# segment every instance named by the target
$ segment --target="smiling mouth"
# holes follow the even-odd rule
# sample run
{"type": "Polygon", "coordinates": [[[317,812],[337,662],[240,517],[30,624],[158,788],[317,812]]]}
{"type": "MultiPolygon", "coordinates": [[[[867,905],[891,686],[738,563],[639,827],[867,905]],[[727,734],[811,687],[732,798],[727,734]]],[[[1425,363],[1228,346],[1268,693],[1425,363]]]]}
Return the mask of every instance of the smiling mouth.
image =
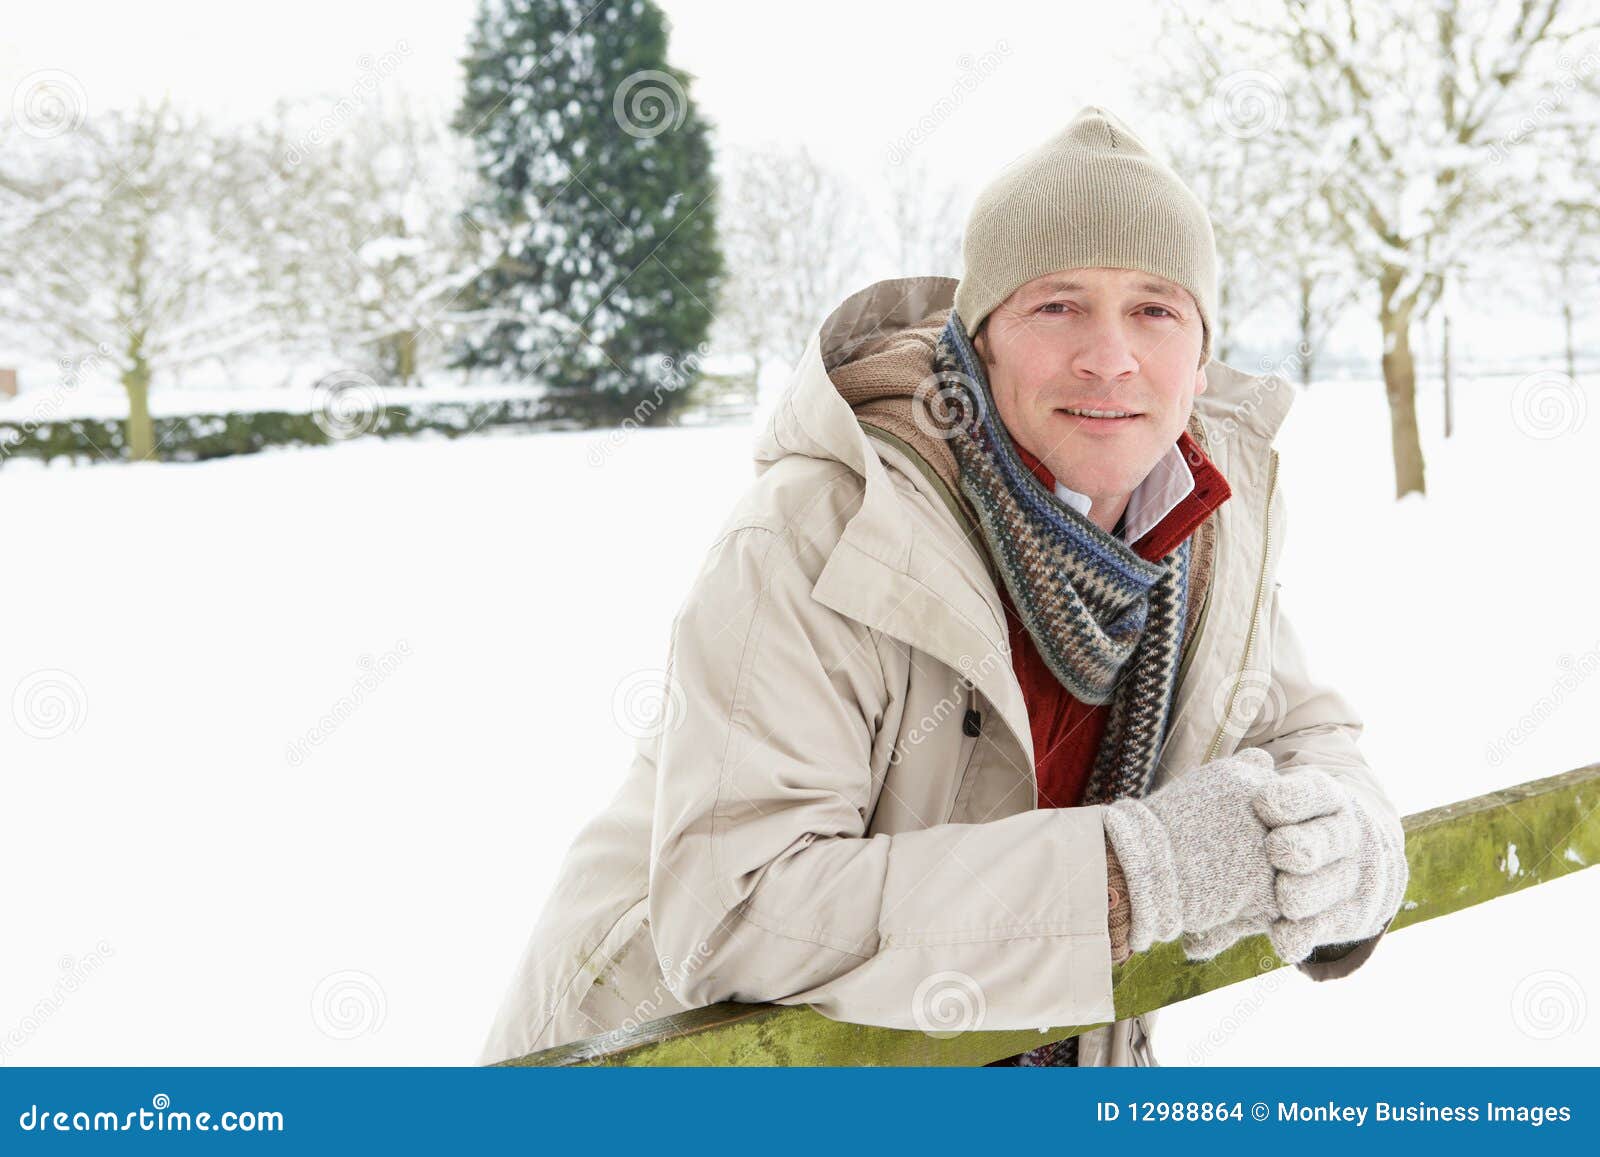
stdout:
{"type": "Polygon", "coordinates": [[[1060,411],[1067,414],[1082,418],[1105,420],[1113,420],[1135,418],[1142,415],[1135,412],[1107,409],[1102,409],[1082,407],[1061,407],[1060,411]]]}

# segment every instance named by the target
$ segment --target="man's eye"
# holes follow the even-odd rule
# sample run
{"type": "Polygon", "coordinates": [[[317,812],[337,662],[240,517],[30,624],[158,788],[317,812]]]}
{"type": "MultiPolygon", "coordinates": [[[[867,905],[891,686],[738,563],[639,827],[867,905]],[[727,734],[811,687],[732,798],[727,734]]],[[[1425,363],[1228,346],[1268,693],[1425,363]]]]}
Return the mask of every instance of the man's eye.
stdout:
{"type": "Polygon", "coordinates": [[[1146,310],[1157,310],[1166,317],[1175,318],[1176,315],[1165,307],[1156,305],[1142,307],[1146,310]]]}
{"type": "Polygon", "coordinates": [[[1041,312],[1064,311],[1067,307],[1065,303],[1055,302],[1048,302],[1043,305],[1040,310],[1041,312]]]}

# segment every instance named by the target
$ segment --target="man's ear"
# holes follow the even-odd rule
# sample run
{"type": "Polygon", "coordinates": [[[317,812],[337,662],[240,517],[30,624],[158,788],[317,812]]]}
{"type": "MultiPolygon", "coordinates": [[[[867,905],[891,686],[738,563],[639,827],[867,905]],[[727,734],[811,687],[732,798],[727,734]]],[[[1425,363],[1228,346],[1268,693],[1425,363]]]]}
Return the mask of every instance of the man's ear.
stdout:
{"type": "Polygon", "coordinates": [[[1206,375],[1204,366],[1200,366],[1196,374],[1194,395],[1197,396],[1205,392],[1207,385],[1206,375]]]}

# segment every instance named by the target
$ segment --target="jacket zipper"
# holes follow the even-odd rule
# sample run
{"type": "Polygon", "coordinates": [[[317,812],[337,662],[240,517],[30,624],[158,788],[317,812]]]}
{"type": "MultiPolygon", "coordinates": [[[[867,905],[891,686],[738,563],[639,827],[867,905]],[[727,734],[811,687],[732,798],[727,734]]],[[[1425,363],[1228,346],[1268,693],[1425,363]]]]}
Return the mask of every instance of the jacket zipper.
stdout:
{"type": "Polygon", "coordinates": [[[1255,596],[1253,615],[1238,673],[1230,690],[1226,707],[1218,728],[1203,762],[1208,763],[1215,759],[1227,725],[1231,718],[1244,672],[1248,665],[1258,628],[1266,574],[1270,560],[1271,540],[1271,507],[1274,495],[1279,459],[1278,451],[1272,450],[1270,462],[1268,494],[1265,511],[1265,537],[1263,554],[1255,596]]]}
{"type": "Polygon", "coordinates": [[[1208,616],[1215,575],[1214,560],[1213,565],[1207,577],[1207,588],[1204,595],[1200,611],[1196,619],[1194,630],[1185,639],[1178,671],[1174,681],[1174,688],[1181,687],[1195,650],[1196,642],[1203,632],[1208,616]]]}
{"type": "MultiPolygon", "coordinates": [[[[1215,579],[1215,567],[1213,558],[1213,564],[1208,571],[1206,591],[1202,597],[1202,603],[1193,631],[1188,633],[1185,637],[1180,658],[1180,664],[1173,683],[1174,691],[1182,685],[1194,652],[1196,642],[1203,632],[1208,616],[1212,592],[1215,579]]],[[[1206,433],[1203,419],[1201,419],[1198,441],[1203,452],[1210,454],[1210,440],[1206,433]]]]}

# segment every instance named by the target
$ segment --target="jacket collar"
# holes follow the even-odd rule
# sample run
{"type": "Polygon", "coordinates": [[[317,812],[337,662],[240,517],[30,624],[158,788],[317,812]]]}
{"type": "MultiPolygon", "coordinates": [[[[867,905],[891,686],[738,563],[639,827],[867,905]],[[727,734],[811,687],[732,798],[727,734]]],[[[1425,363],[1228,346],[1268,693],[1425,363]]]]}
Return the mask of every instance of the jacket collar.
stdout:
{"type": "MultiPolygon", "coordinates": [[[[1153,561],[1164,557],[1190,536],[1205,518],[1231,496],[1232,490],[1225,477],[1191,434],[1185,429],[1172,447],[1180,468],[1188,471],[1194,484],[1191,490],[1153,526],[1132,543],[1133,550],[1143,558],[1153,561]]],[[[1018,442],[1012,441],[1021,462],[1049,489],[1058,484],[1050,469],[1018,442]]]]}

